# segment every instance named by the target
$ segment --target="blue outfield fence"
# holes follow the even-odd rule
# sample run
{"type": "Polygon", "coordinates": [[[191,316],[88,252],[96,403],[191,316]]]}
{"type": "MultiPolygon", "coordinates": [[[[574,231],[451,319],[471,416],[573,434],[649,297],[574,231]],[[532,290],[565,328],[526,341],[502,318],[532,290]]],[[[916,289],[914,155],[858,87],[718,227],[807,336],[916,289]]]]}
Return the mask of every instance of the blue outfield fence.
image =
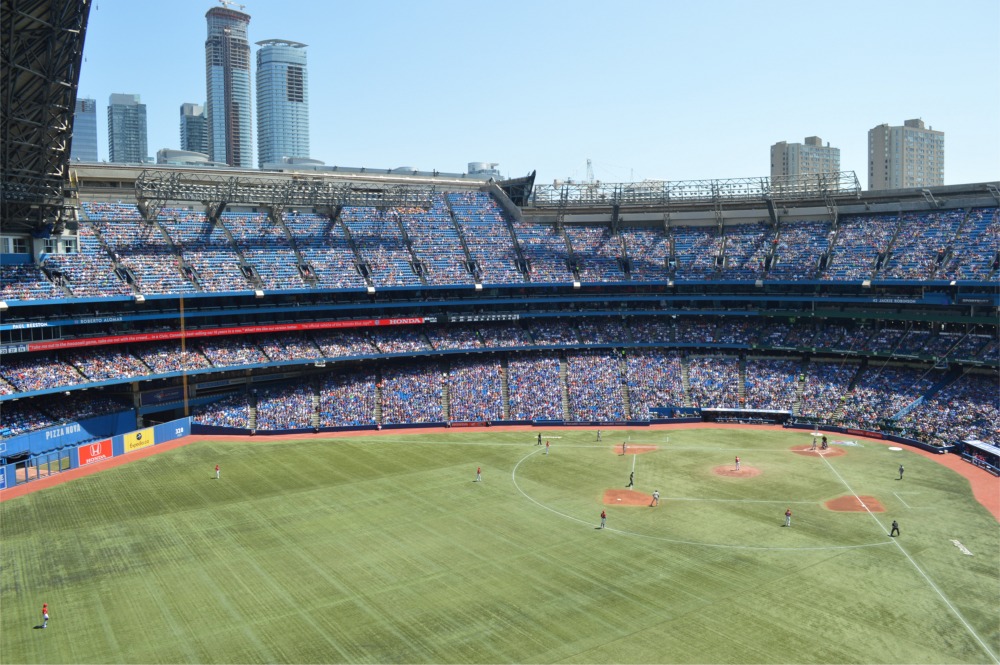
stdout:
{"type": "Polygon", "coordinates": [[[116,434],[95,439],[91,438],[76,445],[65,445],[30,455],[27,459],[4,465],[0,474],[0,490],[53,475],[68,470],[94,464],[138,450],[175,440],[191,434],[190,417],[176,420],[120,434],[116,434]]]}

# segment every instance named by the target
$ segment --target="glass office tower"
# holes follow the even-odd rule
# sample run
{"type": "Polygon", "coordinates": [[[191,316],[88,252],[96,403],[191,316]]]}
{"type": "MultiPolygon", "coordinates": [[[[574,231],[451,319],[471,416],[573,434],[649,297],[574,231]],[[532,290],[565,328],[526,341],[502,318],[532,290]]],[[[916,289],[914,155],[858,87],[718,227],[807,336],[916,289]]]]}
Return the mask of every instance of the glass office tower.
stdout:
{"type": "Polygon", "coordinates": [[[250,63],[250,49],[247,32],[250,15],[224,7],[214,7],[206,13],[208,36],[206,42],[206,72],[207,94],[206,112],[209,138],[209,155],[212,161],[225,163],[235,167],[253,168],[250,63]]]}
{"type": "Polygon", "coordinates": [[[256,81],[257,105],[258,165],[280,161],[283,157],[304,158],[309,156],[308,80],[306,62],[306,45],[286,40],[273,39],[258,42],[256,81]]]}
{"type": "Polygon", "coordinates": [[[109,100],[108,115],[109,161],[120,163],[144,163],[148,161],[146,106],[140,102],[140,96],[131,94],[111,94],[109,100]]]}
{"type": "Polygon", "coordinates": [[[98,162],[98,147],[96,101],[95,99],[78,98],[75,106],[73,130],[73,137],[71,147],[71,160],[75,162],[98,162]]]}

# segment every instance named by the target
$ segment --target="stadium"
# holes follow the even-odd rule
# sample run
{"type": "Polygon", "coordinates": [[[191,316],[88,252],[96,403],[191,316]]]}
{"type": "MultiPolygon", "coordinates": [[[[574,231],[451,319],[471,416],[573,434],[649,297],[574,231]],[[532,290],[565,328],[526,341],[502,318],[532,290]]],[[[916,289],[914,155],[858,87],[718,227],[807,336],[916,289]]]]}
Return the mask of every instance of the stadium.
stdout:
{"type": "Polygon", "coordinates": [[[503,180],[437,172],[387,170],[263,171],[70,163],[67,151],[89,3],[4,2],[5,23],[45,44],[44,54],[4,33],[2,246],[0,250],[0,562],[0,661],[17,662],[1000,662],[997,610],[1000,447],[1000,182],[918,189],[863,191],[854,173],[662,182],[537,184],[534,175],[503,180]],[[54,609],[48,631],[35,630],[43,601],[54,609]]]}

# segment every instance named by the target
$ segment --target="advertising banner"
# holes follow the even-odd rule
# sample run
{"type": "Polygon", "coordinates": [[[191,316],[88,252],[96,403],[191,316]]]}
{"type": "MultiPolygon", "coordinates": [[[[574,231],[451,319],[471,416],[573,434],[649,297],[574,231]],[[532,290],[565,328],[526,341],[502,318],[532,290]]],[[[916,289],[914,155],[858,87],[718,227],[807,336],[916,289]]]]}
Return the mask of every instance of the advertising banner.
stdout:
{"type": "Polygon", "coordinates": [[[113,456],[111,439],[105,439],[103,440],[82,445],[78,447],[79,466],[83,466],[104,460],[109,459],[113,456]]]}
{"type": "Polygon", "coordinates": [[[400,317],[391,318],[356,320],[344,320],[243,326],[220,328],[205,328],[182,331],[178,330],[97,337],[31,342],[23,344],[5,346],[1,349],[2,353],[15,353],[132,343],[186,339],[253,334],[321,330],[411,325],[433,322],[429,317],[400,317]]]}
{"type": "Polygon", "coordinates": [[[153,445],[155,441],[154,430],[151,427],[129,433],[124,436],[124,452],[126,453],[141,449],[153,445]]]}

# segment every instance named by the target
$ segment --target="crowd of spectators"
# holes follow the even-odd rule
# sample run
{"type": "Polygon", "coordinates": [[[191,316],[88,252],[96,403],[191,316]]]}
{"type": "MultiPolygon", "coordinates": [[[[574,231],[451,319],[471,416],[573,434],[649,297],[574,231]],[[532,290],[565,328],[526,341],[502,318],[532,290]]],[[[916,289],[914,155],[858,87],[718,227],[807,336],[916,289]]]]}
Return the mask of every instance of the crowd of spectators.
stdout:
{"type": "Polygon", "coordinates": [[[150,374],[151,370],[137,358],[122,347],[110,346],[77,349],[64,353],[65,359],[89,380],[94,382],[144,376],[150,374]]]}
{"type": "Polygon", "coordinates": [[[320,350],[322,358],[342,358],[375,355],[379,353],[377,349],[373,344],[367,332],[363,330],[351,330],[318,331],[313,333],[313,340],[320,350]]]}
{"type": "Polygon", "coordinates": [[[427,327],[426,334],[435,350],[464,349],[472,349],[481,348],[477,329],[474,325],[466,324],[452,324],[447,326],[427,327]]]}
{"type": "Polygon", "coordinates": [[[876,258],[887,251],[889,243],[900,222],[900,217],[893,215],[843,215],[840,219],[830,262],[820,278],[826,280],[861,280],[871,278],[876,268],[876,258]]]}
{"type": "Polygon", "coordinates": [[[886,261],[878,275],[879,279],[929,279],[937,269],[939,261],[943,259],[946,251],[965,217],[965,211],[961,209],[956,210],[913,213],[904,213],[899,228],[893,241],[886,261]]]}
{"type": "Polygon", "coordinates": [[[144,222],[135,205],[107,203],[89,204],[85,202],[83,206],[89,218],[116,259],[130,271],[134,279],[137,290],[144,294],[163,294],[191,292],[196,288],[181,270],[179,258],[155,222],[144,222]]]}
{"type": "Polygon", "coordinates": [[[658,349],[629,350],[626,357],[630,408],[632,419],[649,420],[654,416],[649,409],[659,407],[682,407],[686,406],[680,357],[677,352],[658,349]]]}
{"type": "Polygon", "coordinates": [[[55,426],[64,423],[79,421],[103,415],[118,413],[129,410],[131,406],[117,398],[102,395],[96,396],[77,394],[68,395],[46,395],[32,400],[30,404],[23,402],[5,402],[0,409],[0,438],[7,438],[55,426]]]}
{"type": "Polygon", "coordinates": [[[522,254],[527,262],[530,270],[530,278],[532,282],[569,283],[573,281],[573,275],[569,269],[567,241],[563,234],[554,226],[533,224],[525,221],[514,220],[512,223],[522,254]]]}
{"type": "Polygon", "coordinates": [[[68,295],[59,287],[50,281],[40,267],[34,264],[0,264],[0,300],[6,301],[50,299],[64,298],[68,295]]]}
{"type": "Polygon", "coordinates": [[[449,393],[449,419],[453,421],[495,421],[503,419],[503,382],[502,369],[498,360],[494,359],[452,361],[447,380],[449,393]]]}
{"type": "Polygon", "coordinates": [[[192,275],[204,291],[215,292],[247,291],[253,289],[254,285],[242,268],[239,256],[223,225],[208,220],[203,212],[180,208],[162,208],[157,215],[158,222],[167,233],[176,248],[180,251],[185,264],[193,270],[192,275]]]}
{"type": "Polygon", "coordinates": [[[256,410],[254,427],[258,430],[308,429],[314,427],[315,397],[310,385],[290,385],[263,389],[257,395],[256,410]]]}
{"type": "Polygon", "coordinates": [[[319,392],[319,427],[352,426],[372,425],[376,423],[376,375],[371,372],[355,372],[356,373],[330,375],[322,379],[319,392]]]}
{"type": "Polygon", "coordinates": [[[1000,208],[991,207],[987,208],[973,208],[969,213],[960,232],[953,240],[950,257],[945,261],[938,272],[938,277],[950,280],[997,280],[999,276],[993,265],[994,260],[1000,250],[1000,208]]]}
{"type": "Polygon", "coordinates": [[[517,322],[502,322],[479,326],[479,330],[484,346],[494,348],[506,348],[532,345],[532,341],[526,331],[517,322]]]}
{"type": "Polygon", "coordinates": [[[436,194],[429,209],[400,209],[400,218],[409,240],[414,256],[423,263],[428,284],[440,285],[457,284],[472,284],[473,277],[466,267],[466,256],[454,222],[442,194],[436,194]]]}
{"type": "Polygon", "coordinates": [[[768,274],[769,279],[791,280],[814,279],[819,267],[820,257],[828,251],[831,234],[831,221],[808,221],[796,220],[782,223],[779,228],[775,250],[768,274]]]}
{"type": "Polygon", "coordinates": [[[557,319],[536,319],[529,322],[529,329],[535,345],[542,346],[575,345],[581,343],[574,327],[569,321],[557,319]]]}
{"type": "Polygon", "coordinates": [[[404,242],[401,226],[399,209],[391,208],[382,211],[372,207],[346,207],[342,209],[340,219],[348,229],[362,259],[368,266],[372,283],[376,286],[388,287],[401,286],[421,286],[421,280],[414,271],[412,263],[413,259],[404,242]]]}
{"type": "Polygon", "coordinates": [[[508,362],[508,383],[510,410],[510,418],[514,420],[551,420],[563,418],[563,392],[560,374],[560,362],[557,356],[548,354],[526,354],[510,358],[508,362]]]}
{"type": "Polygon", "coordinates": [[[844,403],[842,422],[845,426],[876,429],[882,421],[893,419],[902,409],[924,394],[936,383],[941,380],[943,372],[918,368],[892,367],[882,365],[869,365],[856,381],[853,392],[844,403]]]}
{"type": "Polygon", "coordinates": [[[716,260],[721,253],[722,237],[717,226],[672,226],[670,230],[674,245],[674,254],[676,262],[675,275],[677,279],[706,280],[712,278],[717,269],[716,260]]]}
{"type": "Polygon", "coordinates": [[[259,348],[274,362],[302,360],[315,360],[322,357],[320,349],[312,342],[312,338],[306,335],[282,335],[269,333],[254,336],[254,340],[259,348]]]}
{"type": "Polygon", "coordinates": [[[830,421],[847,393],[850,383],[859,368],[856,364],[814,361],[807,365],[798,415],[830,421]]]}
{"type": "Polygon", "coordinates": [[[5,356],[0,366],[0,376],[15,388],[18,393],[29,392],[59,387],[70,387],[86,383],[84,376],[72,366],[60,359],[57,355],[49,353],[37,353],[23,356],[5,356]]]}
{"type": "Polygon", "coordinates": [[[576,322],[579,338],[582,342],[590,344],[617,344],[630,341],[630,336],[624,319],[605,317],[580,317],[576,322]]]}
{"type": "Polygon", "coordinates": [[[654,227],[624,227],[621,232],[627,257],[630,261],[631,270],[630,274],[633,281],[666,281],[670,276],[667,268],[667,264],[670,253],[670,240],[661,230],[654,227]]]}
{"type": "Polygon", "coordinates": [[[132,294],[132,290],[115,269],[109,250],[102,248],[93,228],[88,222],[81,221],[78,230],[79,252],[47,254],[40,265],[51,274],[57,273],[61,275],[62,284],[70,289],[74,297],[93,297],[126,296],[132,294]]]}
{"type": "Polygon", "coordinates": [[[52,418],[41,411],[24,402],[10,402],[3,404],[0,410],[0,438],[7,438],[50,427],[56,424],[52,418]]]}
{"type": "Polygon", "coordinates": [[[564,228],[573,250],[573,256],[577,259],[578,275],[581,282],[624,281],[625,275],[622,267],[624,254],[621,236],[611,234],[611,229],[603,225],[597,226],[569,225],[564,228]]]}
{"type": "Polygon", "coordinates": [[[629,318],[628,323],[632,338],[637,343],[675,343],[675,330],[673,319],[666,319],[658,317],[646,317],[638,316],[629,318]]]}
{"type": "Polygon", "coordinates": [[[894,328],[883,328],[874,332],[868,339],[864,348],[866,352],[887,354],[896,350],[906,331],[902,329],[894,328]]]}
{"type": "Polygon", "coordinates": [[[375,342],[382,354],[409,353],[425,352],[433,349],[423,332],[422,327],[403,327],[398,326],[394,327],[381,329],[375,337],[375,342]]]}
{"type": "Polygon", "coordinates": [[[191,415],[194,422],[207,425],[245,429],[250,429],[251,425],[250,418],[250,403],[248,394],[241,392],[211,403],[197,406],[191,409],[191,415]]]}
{"type": "Polygon", "coordinates": [[[183,371],[190,371],[211,368],[211,363],[201,352],[189,345],[185,346],[183,352],[179,341],[140,344],[134,347],[133,351],[144,364],[150,368],[152,374],[164,374],[183,371]]]}
{"type": "Polygon", "coordinates": [[[567,370],[566,379],[568,391],[570,411],[573,419],[584,421],[609,421],[624,420],[626,416],[622,387],[623,381],[620,364],[620,352],[615,350],[604,351],[576,351],[567,353],[567,370]]]}
{"type": "Polygon", "coordinates": [[[198,344],[198,348],[209,360],[213,366],[218,367],[244,366],[248,365],[263,364],[270,362],[269,357],[253,343],[252,338],[226,338],[219,337],[203,339],[198,344]]]}
{"type": "Polygon", "coordinates": [[[897,423],[903,430],[903,435],[942,445],[951,445],[970,438],[1000,446],[1000,393],[995,375],[972,373],[967,373],[907,413],[897,423]]]}
{"type": "Polygon", "coordinates": [[[220,221],[228,230],[245,261],[253,267],[264,289],[270,290],[307,288],[309,285],[298,268],[298,259],[282,222],[272,220],[264,213],[225,211],[220,217],[220,221]]]}
{"type": "Polygon", "coordinates": [[[731,225],[724,228],[724,250],[725,260],[720,279],[754,280],[763,276],[765,260],[774,239],[774,230],[768,222],[761,221],[752,223],[731,225]]]}
{"type": "Polygon", "coordinates": [[[517,268],[517,252],[509,227],[509,220],[498,205],[488,194],[481,192],[446,193],[448,204],[466,242],[470,255],[477,267],[476,280],[484,284],[521,284],[525,278],[517,268]]]}
{"type": "Polygon", "coordinates": [[[442,384],[444,380],[439,365],[432,363],[419,362],[409,365],[383,369],[381,385],[381,417],[383,423],[423,423],[444,421],[442,384]]]}
{"type": "Polygon", "coordinates": [[[362,289],[366,286],[364,278],[357,268],[355,256],[341,223],[326,216],[314,213],[306,213],[293,210],[285,213],[283,219],[303,259],[316,279],[316,287],[326,289],[362,289]]]}
{"type": "Polygon", "coordinates": [[[800,362],[791,360],[747,358],[746,363],[744,389],[744,408],[791,411],[797,398],[800,372],[800,362]]]}
{"type": "Polygon", "coordinates": [[[730,356],[693,356],[688,358],[689,387],[692,406],[702,408],[740,408],[739,381],[739,358],[730,356]]]}

